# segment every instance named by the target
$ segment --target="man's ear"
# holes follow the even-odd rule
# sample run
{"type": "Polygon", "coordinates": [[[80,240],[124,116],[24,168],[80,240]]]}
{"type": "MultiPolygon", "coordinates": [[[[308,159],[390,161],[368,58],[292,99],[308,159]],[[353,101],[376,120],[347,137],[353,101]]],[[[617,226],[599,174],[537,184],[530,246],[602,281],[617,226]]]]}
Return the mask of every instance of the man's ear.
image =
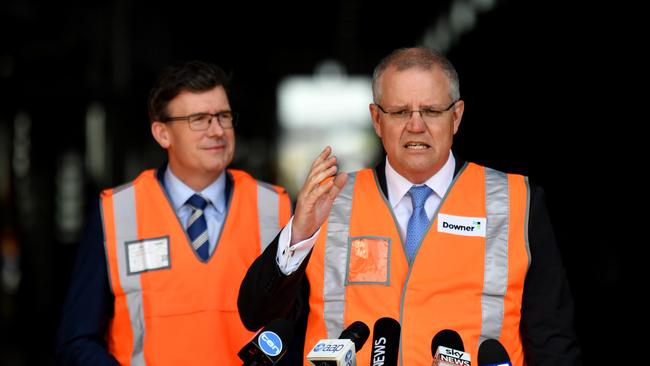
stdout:
{"type": "Polygon", "coordinates": [[[168,126],[166,123],[155,121],[151,125],[151,132],[154,138],[157,142],[162,148],[166,149],[170,146],[171,142],[170,135],[170,131],[168,130],[168,126]]]}
{"type": "Polygon", "coordinates": [[[462,117],[464,110],[464,101],[459,99],[453,109],[453,133],[456,134],[460,125],[462,117]]]}
{"type": "Polygon", "coordinates": [[[373,127],[378,137],[381,138],[382,136],[381,125],[379,120],[379,116],[378,107],[373,103],[369,104],[369,109],[371,117],[373,123],[373,127]]]}

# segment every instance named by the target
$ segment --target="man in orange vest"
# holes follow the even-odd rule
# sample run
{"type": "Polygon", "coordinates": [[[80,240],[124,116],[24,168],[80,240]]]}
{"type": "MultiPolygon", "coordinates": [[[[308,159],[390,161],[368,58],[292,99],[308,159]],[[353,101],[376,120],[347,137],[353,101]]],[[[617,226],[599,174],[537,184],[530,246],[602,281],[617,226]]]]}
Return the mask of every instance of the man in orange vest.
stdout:
{"type": "MultiPolygon", "coordinates": [[[[328,146],[316,159],[298,197],[295,215],[279,236],[250,268],[241,286],[238,302],[241,317],[249,330],[257,329],[270,319],[280,316],[294,317],[308,311],[304,350],[305,356],[319,339],[336,338],[345,327],[358,319],[371,326],[380,317],[392,317],[401,323],[399,365],[431,365],[431,339],[442,329],[452,329],[459,333],[475,365],[479,344],[486,339],[497,339],[504,345],[514,365],[573,365],[580,362],[580,351],[573,328],[572,300],[546,210],[542,190],[520,175],[505,173],[462,160],[451,152],[453,137],[459,127],[464,109],[455,68],[441,53],[423,48],[397,49],[380,62],[373,74],[373,102],[369,107],[375,131],[383,143],[387,158],[378,167],[349,174],[337,173],[336,160],[328,146]]],[[[370,345],[357,352],[357,364],[370,365],[370,345]]]]}
{"type": "Polygon", "coordinates": [[[102,192],[98,209],[90,220],[89,227],[81,244],[58,335],[57,354],[64,365],[241,365],[236,352],[251,339],[253,333],[245,329],[239,318],[236,305],[237,289],[248,267],[287,222],[291,214],[289,197],[284,189],[256,180],[245,172],[227,168],[233,158],[235,147],[234,129],[236,118],[227,96],[228,78],[222,69],[213,64],[195,61],[166,70],[151,91],[148,104],[152,135],[158,144],[167,151],[168,163],[158,170],[146,170],[130,183],[102,192]]]}

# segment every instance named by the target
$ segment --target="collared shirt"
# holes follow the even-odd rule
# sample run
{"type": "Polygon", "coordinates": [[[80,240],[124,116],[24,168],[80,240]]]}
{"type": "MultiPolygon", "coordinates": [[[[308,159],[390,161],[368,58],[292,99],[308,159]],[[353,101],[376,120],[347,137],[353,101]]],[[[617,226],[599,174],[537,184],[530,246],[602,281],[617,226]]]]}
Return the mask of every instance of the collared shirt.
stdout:
{"type": "MultiPolygon", "coordinates": [[[[386,157],[386,165],[385,170],[389,202],[398,222],[399,230],[402,238],[406,238],[406,228],[413,209],[409,191],[413,184],[394,170],[386,157]]],[[[276,259],[279,267],[283,274],[288,275],[294,272],[308,255],[318,236],[320,229],[310,238],[290,246],[292,221],[293,217],[282,231],[279,238],[276,259]]],[[[424,183],[432,189],[434,193],[430,195],[425,203],[425,210],[429,219],[433,216],[450,186],[453,179],[455,164],[455,159],[450,151],[448,160],[441,169],[424,183]]]]}
{"type": "Polygon", "coordinates": [[[408,222],[413,210],[412,202],[409,191],[413,185],[426,185],[434,191],[427,199],[424,206],[427,216],[430,221],[433,216],[450,186],[453,179],[455,166],[455,159],[450,151],[448,160],[439,171],[422,184],[415,184],[409,181],[394,170],[386,157],[385,169],[388,197],[393,212],[398,222],[399,230],[402,238],[405,239],[408,222]]]}
{"type": "Polygon", "coordinates": [[[226,206],[226,199],[225,191],[226,175],[225,171],[212,183],[200,192],[196,192],[189,187],[173,174],[169,166],[168,166],[164,174],[164,185],[173,206],[175,212],[184,228],[187,229],[187,224],[192,212],[192,208],[186,205],[186,201],[195,193],[199,194],[210,202],[205,208],[204,213],[208,227],[209,247],[209,252],[211,255],[216,247],[218,238],[224,222],[226,206]]]}

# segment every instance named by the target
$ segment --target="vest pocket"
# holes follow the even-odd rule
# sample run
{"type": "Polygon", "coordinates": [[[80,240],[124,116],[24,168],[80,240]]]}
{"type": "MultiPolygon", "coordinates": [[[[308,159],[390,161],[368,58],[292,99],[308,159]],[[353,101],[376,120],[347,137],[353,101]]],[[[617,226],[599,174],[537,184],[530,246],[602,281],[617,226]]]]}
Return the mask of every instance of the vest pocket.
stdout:
{"type": "Polygon", "coordinates": [[[350,237],[348,241],[348,255],[346,285],[363,284],[377,284],[390,285],[390,280],[389,269],[390,247],[391,240],[389,237],[367,236],[350,237]]]}

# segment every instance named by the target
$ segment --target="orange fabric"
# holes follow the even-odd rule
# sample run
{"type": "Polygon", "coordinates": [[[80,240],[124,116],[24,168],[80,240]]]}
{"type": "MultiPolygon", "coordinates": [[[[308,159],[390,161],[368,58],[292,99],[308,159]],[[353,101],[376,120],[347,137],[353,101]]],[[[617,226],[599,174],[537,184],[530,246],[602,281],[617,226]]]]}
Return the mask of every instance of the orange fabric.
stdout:
{"type": "MultiPolygon", "coordinates": [[[[217,247],[206,264],[199,260],[153,171],[146,171],[134,181],[137,219],[137,239],[169,237],[170,268],[140,273],[144,322],[144,355],[147,365],[240,365],[241,361],[236,355],[240,348],[251,339],[254,333],[245,329],[240,320],[236,305],[238,288],[249,266],[260,253],[260,236],[258,227],[257,182],[246,173],[229,169],[234,181],[231,202],[217,247]]],[[[109,339],[115,344],[131,343],[120,335],[131,328],[123,294],[116,292],[115,314],[109,339]]],[[[121,360],[130,358],[129,349],[116,349],[116,354],[121,360]]],[[[115,250],[109,249],[109,263],[116,262],[115,250]]],[[[110,206],[111,196],[109,191],[104,197],[104,207],[110,206]]],[[[107,236],[107,245],[110,249],[115,239],[107,236]]],[[[110,269],[112,279],[116,276],[116,269],[112,265],[110,269]]],[[[286,200],[281,195],[280,202],[286,200]]]]}
{"type": "MultiPolygon", "coordinates": [[[[113,292],[115,295],[115,307],[114,305],[115,316],[113,320],[109,325],[109,334],[114,334],[114,337],[108,337],[107,347],[109,352],[115,356],[120,364],[125,365],[130,365],[130,357],[126,356],[131,354],[133,350],[133,334],[131,329],[128,311],[126,311],[126,297],[119,278],[117,257],[113,255],[107,255],[107,264],[109,268],[108,272],[113,292]],[[123,341],[118,342],[113,341],[117,338],[123,341]]],[[[102,216],[104,228],[105,242],[106,253],[116,253],[115,228],[113,202],[110,198],[114,190],[110,189],[102,192],[102,216]]]]}
{"type": "MultiPolygon", "coordinates": [[[[436,215],[418,253],[410,273],[402,242],[388,202],[384,198],[375,180],[372,170],[363,170],[356,174],[348,236],[352,238],[365,236],[390,238],[389,265],[389,284],[345,284],[344,327],[359,319],[371,327],[378,318],[387,316],[400,320],[402,328],[401,343],[403,365],[429,365],[432,361],[430,341],[437,332],[445,328],[457,330],[464,342],[465,350],[472,355],[472,363],[476,363],[482,316],[481,301],[484,280],[485,238],[438,232],[436,215]]],[[[508,289],[504,300],[505,316],[501,341],[509,352],[514,365],[523,365],[521,342],[518,335],[522,292],[528,261],[525,245],[526,189],[522,176],[509,176],[510,202],[511,215],[508,252],[509,256],[508,289]]],[[[442,214],[470,217],[486,217],[485,198],[485,169],[470,163],[454,183],[438,211],[442,214]]],[[[323,314],[324,251],[327,231],[324,225],[317,240],[307,270],[312,290],[310,294],[310,313],[305,348],[305,355],[317,341],[327,336],[323,314]]],[[[371,345],[367,343],[357,355],[357,364],[370,364],[371,345]]],[[[368,341],[372,340],[372,331],[368,341]]]]}

